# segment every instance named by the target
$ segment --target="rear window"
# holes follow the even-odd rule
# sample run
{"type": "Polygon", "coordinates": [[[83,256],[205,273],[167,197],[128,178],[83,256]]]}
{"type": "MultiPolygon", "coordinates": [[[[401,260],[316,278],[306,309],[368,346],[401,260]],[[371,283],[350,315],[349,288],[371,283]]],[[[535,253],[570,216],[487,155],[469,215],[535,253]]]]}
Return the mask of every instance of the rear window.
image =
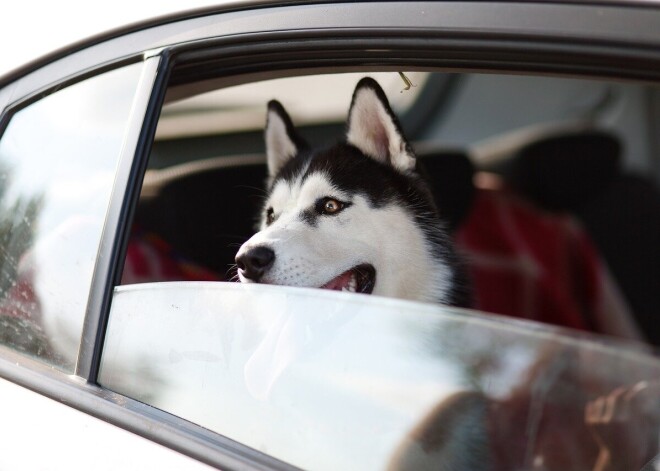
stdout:
{"type": "Polygon", "coordinates": [[[93,270],[128,119],[142,68],[140,63],[98,75],[55,92],[16,112],[11,118],[0,140],[0,276],[0,343],[36,357],[71,373],[75,365],[93,270]]]}

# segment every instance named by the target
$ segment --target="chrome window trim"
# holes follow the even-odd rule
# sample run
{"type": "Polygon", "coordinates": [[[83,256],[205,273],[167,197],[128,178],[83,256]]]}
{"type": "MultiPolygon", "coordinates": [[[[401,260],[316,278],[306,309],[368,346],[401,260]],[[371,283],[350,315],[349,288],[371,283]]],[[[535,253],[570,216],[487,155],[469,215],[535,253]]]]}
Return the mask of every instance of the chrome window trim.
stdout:
{"type": "Polygon", "coordinates": [[[143,70],[138,84],[118,166],[100,244],[84,321],[81,344],[75,371],[76,375],[89,382],[94,383],[105,323],[105,314],[108,309],[110,295],[116,276],[117,259],[120,252],[121,236],[125,231],[128,223],[127,210],[130,206],[130,202],[139,192],[148,152],[139,152],[144,146],[146,140],[150,140],[148,133],[148,123],[154,120],[155,108],[160,106],[158,92],[164,88],[167,60],[162,60],[159,55],[149,54],[144,61],[143,70]]]}

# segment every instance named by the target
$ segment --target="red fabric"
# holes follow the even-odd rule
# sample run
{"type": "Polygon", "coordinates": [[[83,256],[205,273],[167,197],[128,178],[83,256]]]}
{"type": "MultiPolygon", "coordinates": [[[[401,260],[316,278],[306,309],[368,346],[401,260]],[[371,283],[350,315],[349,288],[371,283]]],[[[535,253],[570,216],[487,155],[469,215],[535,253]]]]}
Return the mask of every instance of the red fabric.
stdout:
{"type": "Polygon", "coordinates": [[[467,258],[474,287],[476,309],[578,329],[595,330],[594,311],[599,308],[602,285],[602,265],[596,251],[587,236],[571,218],[546,214],[505,191],[478,190],[470,215],[456,233],[457,245],[467,258]]]}
{"type": "Polygon", "coordinates": [[[137,232],[132,236],[128,246],[124,269],[122,277],[122,284],[129,284],[149,282],[172,281],[221,281],[220,277],[215,273],[188,260],[176,254],[170,245],[156,235],[137,232]]]}

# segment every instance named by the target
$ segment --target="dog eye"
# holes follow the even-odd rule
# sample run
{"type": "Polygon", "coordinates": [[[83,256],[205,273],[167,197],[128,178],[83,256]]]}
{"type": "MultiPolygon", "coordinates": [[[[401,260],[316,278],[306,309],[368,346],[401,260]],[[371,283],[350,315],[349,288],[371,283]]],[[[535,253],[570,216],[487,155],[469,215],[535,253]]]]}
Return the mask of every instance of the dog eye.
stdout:
{"type": "Polygon", "coordinates": [[[317,210],[320,214],[331,215],[335,214],[341,211],[347,205],[340,201],[330,197],[321,199],[317,203],[317,210]]]}
{"type": "Polygon", "coordinates": [[[329,200],[325,202],[324,207],[324,212],[327,213],[331,214],[336,212],[340,210],[341,208],[341,203],[335,200],[329,200]]]}
{"type": "Polygon", "coordinates": [[[273,223],[274,221],[274,212],[272,207],[270,208],[268,208],[266,212],[266,224],[269,225],[273,223]]]}

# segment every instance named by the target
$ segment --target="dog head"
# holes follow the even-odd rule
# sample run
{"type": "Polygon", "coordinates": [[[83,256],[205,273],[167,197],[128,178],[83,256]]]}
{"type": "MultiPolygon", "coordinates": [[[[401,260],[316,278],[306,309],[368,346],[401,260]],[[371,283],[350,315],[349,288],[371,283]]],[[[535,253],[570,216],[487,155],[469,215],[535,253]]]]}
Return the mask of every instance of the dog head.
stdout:
{"type": "Polygon", "coordinates": [[[240,281],[331,289],[427,301],[446,301],[452,274],[446,259],[448,244],[438,219],[430,193],[416,171],[416,158],[406,139],[382,89],[374,80],[365,77],[356,86],[349,111],[345,139],[332,147],[320,150],[312,150],[298,134],[282,105],[275,101],[269,102],[265,134],[269,179],[269,193],[261,216],[260,231],[242,245],[236,257],[240,281]]]}

